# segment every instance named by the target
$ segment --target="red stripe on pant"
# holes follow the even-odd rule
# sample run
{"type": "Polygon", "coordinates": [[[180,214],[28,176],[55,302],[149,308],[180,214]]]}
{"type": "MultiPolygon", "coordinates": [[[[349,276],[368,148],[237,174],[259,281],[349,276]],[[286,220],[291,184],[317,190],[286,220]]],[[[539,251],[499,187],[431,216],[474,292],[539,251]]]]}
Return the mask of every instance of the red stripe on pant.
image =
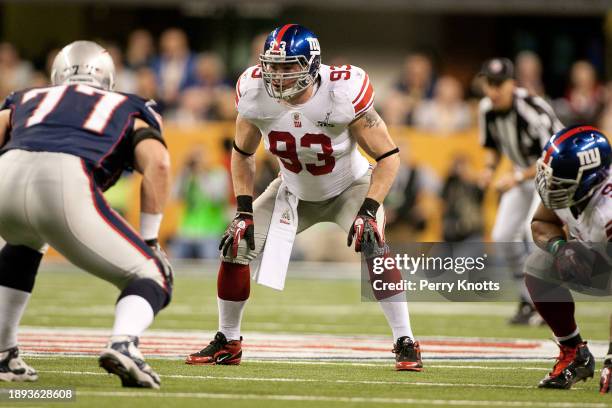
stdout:
{"type": "Polygon", "coordinates": [[[250,266],[227,262],[222,262],[219,269],[217,285],[217,294],[220,299],[230,301],[244,301],[248,299],[250,294],[250,266]]]}

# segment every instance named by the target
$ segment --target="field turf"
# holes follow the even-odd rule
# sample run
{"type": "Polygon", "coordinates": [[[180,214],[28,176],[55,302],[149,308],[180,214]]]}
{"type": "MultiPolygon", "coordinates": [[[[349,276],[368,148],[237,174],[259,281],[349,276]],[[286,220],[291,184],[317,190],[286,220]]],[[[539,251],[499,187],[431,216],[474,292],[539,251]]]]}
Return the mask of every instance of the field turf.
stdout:
{"type": "MultiPolygon", "coordinates": [[[[55,403],[51,406],[84,407],[195,407],[219,405],[225,407],[326,407],[401,406],[422,407],[433,406],[474,407],[612,407],[612,395],[601,396],[597,392],[597,377],[601,364],[599,359],[595,378],[568,391],[540,390],[535,387],[552,365],[553,361],[428,360],[422,373],[394,372],[390,352],[388,361],[372,360],[337,361],[280,359],[273,361],[246,358],[241,366],[194,367],[185,365],[180,359],[147,359],[162,377],[162,391],[122,389],[117,378],[105,374],[97,365],[95,356],[82,357],[43,355],[26,355],[26,360],[40,372],[39,382],[32,384],[0,383],[1,388],[74,388],[78,394],[75,402],[55,403]]],[[[301,277],[288,280],[286,291],[280,292],[253,285],[252,295],[244,317],[243,334],[248,337],[248,332],[341,335],[388,335],[388,328],[377,304],[360,302],[358,281],[343,279],[309,279],[301,277]]],[[[110,328],[117,291],[110,285],[85,274],[55,266],[46,268],[39,276],[23,325],[34,328],[110,328]]],[[[510,327],[504,322],[514,309],[513,304],[414,303],[410,305],[413,328],[418,336],[440,336],[507,339],[547,339],[551,335],[546,328],[510,327]]],[[[169,308],[161,312],[152,328],[180,332],[198,330],[214,332],[217,326],[215,279],[211,267],[200,272],[178,272],[174,300],[169,308]]],[[[606,341],[610,305],[605,303],[578,304],[578,319],[584,338],[606,341]]],[[[14,402],[4,399],[0,405],[22,407],[49,406],[41,401],[14,402]]]]}

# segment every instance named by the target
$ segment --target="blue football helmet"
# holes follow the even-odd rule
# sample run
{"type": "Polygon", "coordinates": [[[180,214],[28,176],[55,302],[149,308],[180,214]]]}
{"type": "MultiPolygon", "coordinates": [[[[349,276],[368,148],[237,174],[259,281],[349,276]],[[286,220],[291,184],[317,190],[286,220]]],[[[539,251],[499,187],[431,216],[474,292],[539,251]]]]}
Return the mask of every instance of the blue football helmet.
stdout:
{"type": "Polygon", "coordinates": [[[536,185],[539,194],[545,207],[552,209],[567,208],[581,203],[588,199],[606,180],[609,174],[612,151],[607,139],[600,130],[590,126],[572,126],[557,132],[549,141],[544,148],[542,156],[537,162],[536,185]]]}
{"type": "Polygon", "coordinates": [[[287,24],[273,30],[266,39],[263,52],[260,56],[262,75],[266,90],[271,97],[282,99],[288,99],[302,92],[316,80],[321,62],[321,52],[318,39],[315,34],[303,26],[295,24],[287,24]],[[292,67],[300,67],[297,71],[292,67]]]}

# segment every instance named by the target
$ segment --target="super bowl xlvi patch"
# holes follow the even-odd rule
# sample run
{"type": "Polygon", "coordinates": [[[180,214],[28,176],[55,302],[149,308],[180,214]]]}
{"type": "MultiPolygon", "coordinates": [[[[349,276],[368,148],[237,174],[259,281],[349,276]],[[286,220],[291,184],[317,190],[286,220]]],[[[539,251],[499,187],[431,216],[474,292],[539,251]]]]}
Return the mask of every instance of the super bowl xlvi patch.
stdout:
{"type": "Polygon", "coordinates": [[[321,121],[317,121],[317,126],[322,127],[335,127],[335,125],[329,122],[332,112],[331,111],[326,113],[325,119],[321,121]]]}
{"type": "Polygon", "coordinates": [[[291,224],[291,216],[290,211],[289,209],[285,209],[285,210],[282,214],[280,219],[280,223],[287,224],[291,224]]]}

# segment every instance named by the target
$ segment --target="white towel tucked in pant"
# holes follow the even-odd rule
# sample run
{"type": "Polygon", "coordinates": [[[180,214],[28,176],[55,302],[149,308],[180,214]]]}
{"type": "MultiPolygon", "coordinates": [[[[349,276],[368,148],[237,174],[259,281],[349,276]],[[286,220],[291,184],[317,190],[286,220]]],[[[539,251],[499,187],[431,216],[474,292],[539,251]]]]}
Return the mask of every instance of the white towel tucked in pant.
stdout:
{"type": "Polygon", "coordinates": [[[298,227],[298,198],[289,191],[284,181],[278,190],[268,233],[263,251],[262,259],[255,274],[256,283],[279,290],[283,290],[289,262],[298,227]]]}

